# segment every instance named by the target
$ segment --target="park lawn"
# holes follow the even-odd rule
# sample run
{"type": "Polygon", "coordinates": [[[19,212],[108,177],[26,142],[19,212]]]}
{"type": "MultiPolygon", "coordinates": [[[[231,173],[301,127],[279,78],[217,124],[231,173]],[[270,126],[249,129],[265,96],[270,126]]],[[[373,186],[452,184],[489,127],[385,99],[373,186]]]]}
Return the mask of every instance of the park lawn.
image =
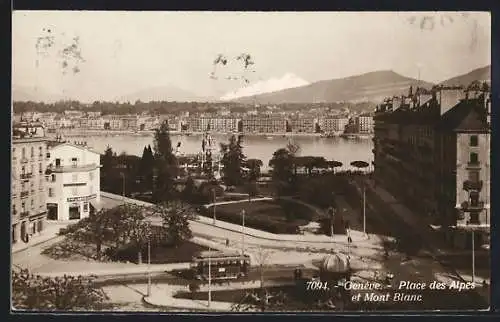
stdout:
{"type": "MultiPolygon", "coordinates": [[[[261,200],[256,201],[219,205],[216,208],[216,214],[222,214],[233,215],[241,217],[241,211],[246,210],[246,216],[261,219],[269,219],[273,221],[281,221],[286,222],[287,220],[286,210],[281,206],[284,204],[289,204],[291,209],[293,210],[296,215],[292,221],[298,225],[307,224],[313,215],[310,209],[302,205],[288,201],[282,200],[274,201],[276,200],[261,200]]],[[[210,211],[214,211],[212,207],[210,211]]]]}
{"type": "MultiPolygon", "coordinates": [[[[220,220],[236,224],[241,224],[241,213],[243,209],[246,212],[245,221],[246,226],[252,228],[266,231],[271,233],[282,234],[294,234],[298,232],[298,227],[307,224],[314,216],[313,211],[306,206],[287,200],[261,200],[255,201],[220,205],[216,206],[216,218],[220,220]]],[[[209,207],[203,215],[213,217],[213,207],[209,207]]]]}

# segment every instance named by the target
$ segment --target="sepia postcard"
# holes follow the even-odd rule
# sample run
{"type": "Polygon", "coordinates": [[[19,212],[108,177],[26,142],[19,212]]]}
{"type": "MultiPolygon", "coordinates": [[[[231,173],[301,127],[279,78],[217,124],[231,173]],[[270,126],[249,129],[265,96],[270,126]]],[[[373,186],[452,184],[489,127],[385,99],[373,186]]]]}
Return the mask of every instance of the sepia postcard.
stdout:
{"type": "Polygon", "coordinates": [[[489,12],[235,12],[13,11],[12,22],[11,261],[11,309],[13,313],[32,312],[342,312],[474,311],[490,309],[490,254],[491,18],[489,12]]]}

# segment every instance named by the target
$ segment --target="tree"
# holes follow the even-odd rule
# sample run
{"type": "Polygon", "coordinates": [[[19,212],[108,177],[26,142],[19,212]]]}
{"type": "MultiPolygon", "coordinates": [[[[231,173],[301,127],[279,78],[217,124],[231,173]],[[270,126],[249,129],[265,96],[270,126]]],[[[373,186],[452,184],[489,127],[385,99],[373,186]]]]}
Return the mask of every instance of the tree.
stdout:
{"type": "Polygon", "coordinates": [[[195,185],[194,180],[192,177],[188,177],[186,181],[185,186],[181,194],[181,198],[186,202],[193,202],[197,191],[195,185]]]}
{"type": "Polygon", "coordinates": [[[102,289],[96,287],[91,280],[82,277],[66,276],[53,278],[37,276],[33,275],[27,270],[16,271],[12,270],[12,304],[15,309],[40,310],[48,310],[52,311],[59,310],[96,310],[103,309],[103,303],[107,298],[102,289]]]}
{"type": "Polygon", "coordinates": [[[169,201],[156,206],[153,211],[154,213],[162,218],[162,224],[170,243],[177,247],[184,241],[192,238],[192,232],[189,225],[189,221],[196,219],[196,214],[193,208],[188,205],[180,203],[176,201],[169,201]]]}
{"type": "Polygon", "coordinates": [[[248,159],[246,162],[246,166],[247,166],[249,170],[248,175],[249,181],[257,181],[260,176],[261,172],[261,168],[263,164],[262,160],[256,159],[248,159]]]}
{"type": "Polygon", "coordinates": [[[149,146],[144,147],[142,156],[139,167],[139,174],[142,178],[143,183],[143,187],[147,190],[152,190],[153,181],[153,177],[154,159],[153,153],[150,144],[149,146]]]}
{"type": "Polygon", "coordinates": [[[243,172],[242,168],[246,158],[242,151],[242,136],[238,136],[238,138],[234,135],[232,135],[229,140],[228,144],[221,143],[220,145],[222,157],[221,163],[224,169],[222,169],[224,182],[228,185],[232,185],[235,186],[243,184],[243,172]]]}
{"type": "Polygon", "coordinates": [[[114,164],[113,152],[111,147],[108,145],[104,153],[101,157],[102,168],[101,170],[104,176],[110,173],[113,168],[114,164]]]}
{"type": "Polygon", "coordinates": [[[258,251],[256,254],[256,259],[258,266],[259,264],[260,282],[260,288],[263,292],[264,290],[264,268],[267,263],[268,263],[271,256],[271,252],[262,248],[259,245],[258,251]]]}
{"type": "Polygon", "coordinates": [[[293,174],[293,155],[286,149],[281,148],[274,152],[272,158],[269,162],[269,166],[272,167],[272,178],[275,184],[277,185],[279,194],[288,188],[288,186],[291,182],[293,174]]]}
{"type": "Polygon", "coordinates": [[[82,220],[79,228],[74,229],[74,231],[71,235],[73,239],[79,240],[95,244],[96,252],[96,257],[98,260],[101,259],[102,253],[102,246],[104,242],[113,238],[114,231],[113,228],[113,223],[109,215],[110,211],[106,209],[102,209],[96,213],[91,213],[87,220],[82,220]]]}
{"type": "Polygon", "coordinates": [[[344,166],[343,165],[342,162],[333,160],[332,161],[328,161],[326,162],[327,166],[329,169],[333,169],[333,172],[335,172],[335,168],[340,167],[344,166]]]}
{"type": "Polygon", "coordinates": [[[142,251],[151,236],[151,232],[150,223],[145,220],[145,214],[147,210],[145,207],[132,204],[125,204],[120,206],[119,206],[121,213],[122,211],[123,217],[121,222],[122,228],[122,233],[126,233],[125,240],[130,243],[137,250],[138,258],[138,263],[141,264],[142,262],[142,251]]]}
{"type": "Polygon", "coordinates": [[[171,141],[169,131],[168,122],[165,121],[155,132],[154,151],[156,178],[153,193],[153,200],[156,202],[166,201],[173,197],[174,189],[174,179],[177,175],[177,164],[175,155],[173,154],[171,141]]]}

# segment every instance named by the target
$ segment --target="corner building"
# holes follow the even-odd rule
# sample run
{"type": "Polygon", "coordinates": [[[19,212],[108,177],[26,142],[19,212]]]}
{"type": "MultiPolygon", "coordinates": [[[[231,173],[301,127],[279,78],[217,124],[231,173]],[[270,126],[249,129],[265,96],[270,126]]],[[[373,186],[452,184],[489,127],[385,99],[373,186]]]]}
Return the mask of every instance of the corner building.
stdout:
{"type": "Polygon", "coordinates": [[[49,144],[48,157],[48,165],[46,174],[47,188],[47,199],[48,219],[62,221],[82,219],[89,216],[92,209],[100,209],[100,155],[83,144],[75,144],[67,143],[53,142],[49,144]]]}

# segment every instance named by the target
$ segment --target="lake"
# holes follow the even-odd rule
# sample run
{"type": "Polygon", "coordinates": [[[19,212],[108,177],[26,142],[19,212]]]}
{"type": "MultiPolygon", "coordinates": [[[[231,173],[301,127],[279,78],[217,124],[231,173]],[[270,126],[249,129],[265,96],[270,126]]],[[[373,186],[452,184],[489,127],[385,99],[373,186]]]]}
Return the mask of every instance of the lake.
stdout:
{"type": "MultiPolygon", "coordinates": [[[[350,162],[358,160],[367,161],[370,165],[373,160],[373,142],[371,138],[359,139],[349,139],[337,137],[329,138],[325,138],[314,136],[294,136],[290,137],[276,136],[271,137],[244,135],[243,140],[243,151],[247,158],[253,158],[263,160],[264,168],[268,168],[268,163],[276,149],[285,148],[290,138],[300,146],[299,155],[306,156],[320,156],[324,157],[328,160],[336,160],[342,162],[347,169],[350,162]]],[[[118,154],[124,152],[130,155],[134,155],[141,156],[145,146],[150,145],[153,149],[153,134],[148,135],[110,134],[104,135],[72,136],[67,139],[70,141],[86,141],[88,145],[98,152],[103,153],[108,145],[118,154]]],[[[180,153],[193,154],[201,151],[201,135],[192,135],[188,136],[175,134],[171,134],[172,145],[176,146],[179,141],[181,144],[180,153]]],[[[218,147],[220,142],[227,142],[231,135],[215,134],[214,136],[218,147]]]]}

